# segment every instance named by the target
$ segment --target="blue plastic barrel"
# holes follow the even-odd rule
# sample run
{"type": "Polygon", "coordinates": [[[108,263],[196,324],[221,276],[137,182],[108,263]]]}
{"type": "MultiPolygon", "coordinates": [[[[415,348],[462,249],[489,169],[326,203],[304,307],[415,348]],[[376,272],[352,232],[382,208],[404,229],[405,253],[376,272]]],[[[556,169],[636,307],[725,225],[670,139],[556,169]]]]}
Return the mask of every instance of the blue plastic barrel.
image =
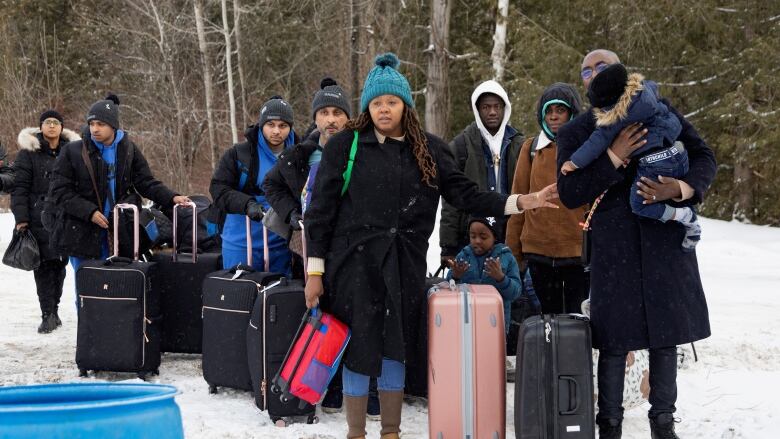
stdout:
{"type": "Polygon", "coordinates": [[[123,383],[72,383],[24,386],[0,387],[0,438],[129,438],[180,439],[184,437],[180,410],[174,399],[178,389],[168,385],[123,383]]]}

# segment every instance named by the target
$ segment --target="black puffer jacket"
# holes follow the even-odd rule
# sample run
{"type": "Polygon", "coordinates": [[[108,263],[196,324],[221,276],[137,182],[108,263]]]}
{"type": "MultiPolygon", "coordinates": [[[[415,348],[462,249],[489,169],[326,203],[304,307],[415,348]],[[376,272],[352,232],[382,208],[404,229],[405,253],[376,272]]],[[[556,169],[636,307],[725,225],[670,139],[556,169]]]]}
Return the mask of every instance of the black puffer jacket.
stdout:
{"type": "Polygon", "coordinates": [[[310,168],[309,161],[310,156],[319,148],[319,132],[314,131],[308,138],[290,150],[284,151],[279,157],[277,164],[267,173],[263,183],[263,188],[269,203],[277,213],[289,223],[290,216],[293,211],[301,213],[301,194],[308,178],[310,168]]]}
{"type": "Polygon", "coordinates": [[[42,260],[57,259],[60,255],[49,246],[49,233],[44,228],[41,216],[51,180],[51,174],[56,158],[64,145],[80,139],[77,133],[68,129],[63,129],[60,138],[58,147],[52,149],[38,127],[24,128],[18,135],[19,152],[13,166],[15,181],[11,197],[11,208],[15,218],[16,224],[27,223],[30,230],[38,243],[41,254],[42,260]]]}
{"type": "MultiPolygon", "coordinates": [[[[99,258],[101,228],[90,221],[94,212],[102,209],[94,192],[89,173],[82,157],[82,145],[86,144],[87,149],[96,177],[98,189],[101,193],[101,199],[105,200],[109,192],[107,169],[100,152],[90,139],[90,134],[88,129],[82,133],[82,138],[88,140],[71,142],[64,146],[55,164],[49,195],[50,199],[64,210],[62,220],[63,232],[54,237],[56,249],[65,255],[89,258],[99,258]]],[[[115,192],[117,202],[131,201],[135,192],[165,207],[172,206],[175,193],[154,177],[150,168],[140,149],[130,139],[126,132],[124,138],[119,142],[117,152],[116,187],[115,192]]]]}

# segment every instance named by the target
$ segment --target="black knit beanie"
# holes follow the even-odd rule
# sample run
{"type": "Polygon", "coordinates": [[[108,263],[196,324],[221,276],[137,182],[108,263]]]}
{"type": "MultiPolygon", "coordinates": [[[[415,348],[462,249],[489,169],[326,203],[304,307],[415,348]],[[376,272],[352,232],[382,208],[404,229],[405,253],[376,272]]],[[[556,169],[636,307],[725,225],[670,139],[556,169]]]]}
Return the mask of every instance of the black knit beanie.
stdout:
{"type": "Polygon", "coordinates": [[[587,94],[592,106],[598,108],[610,107],[616,104],[623,93],[627,84],[628,78],[628,72],[623,64],[617,63],[609,66],[595,76],[591,82],[587,94]]]}
{"type": "Polygon", "coordinates": [[[62,124],[64,121],[63,117],[60,113],[55,110],[51,109],[42,112],[39,119],[39,126],[42,126],[44,121],[49,118],[53,118],[57,120],[62,124]]]}
{"type": "Polygon", "coordinates": [[[271,97],[268,101],[265,102],[261,108],[258,122],[258,126],[261,128],[267,122],[271,120],[281,120],[287,123],[292,127],[294,118],[293,107],[280,96],[276,95],[271,97]]]}
{"type": "Polygon", "coordinates": [[[315,118],[317,111],[326,107],[336,107],[344,111],[348,118],[351,117],[351,113],[350,109],[349,100],[346,94],[336,81],[329,77],[325,77],[320,84],[321,89],[316,92],[312,104],[312,119],[315,118]]]}
{"type": "Polygon", "coordinates": [[[116,130],[120,129],[119,116],[119,106],[120,102],[118,97],[114,94],[109,94],[104,100],[100,100],[94,103],[90,108],[86,119],[87,123],[93,120],[99,120],[109,125],[116,130]]]}
{"type": "Polygon", "coordinates": [[[503,236],[500,235],[499,230],[496,226],[499,226],[499,220],[494,217],[487,217],[473,216],[469,218],[468,226],[470,230],[471,223],[478,222],[483,224],[490,230],[493,235],[495,239],[496,243],[503,242],[503,236]]]}

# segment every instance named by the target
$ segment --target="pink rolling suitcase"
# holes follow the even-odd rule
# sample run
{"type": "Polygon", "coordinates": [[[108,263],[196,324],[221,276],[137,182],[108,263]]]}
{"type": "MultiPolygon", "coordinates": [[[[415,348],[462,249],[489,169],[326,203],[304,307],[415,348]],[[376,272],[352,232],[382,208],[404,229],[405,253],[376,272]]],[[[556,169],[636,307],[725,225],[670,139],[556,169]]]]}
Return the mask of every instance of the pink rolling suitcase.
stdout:
{"type": "Polygon", "coordinates": [[[465,438],[470,439],[503,439],[505,435],[505,407],[506,391],[504,315],[502,297],[492,286],[450,283],[437,284],[428,292],[429,366],[428,378],[429,392],[429,437],[433,439],[465,438]]]}

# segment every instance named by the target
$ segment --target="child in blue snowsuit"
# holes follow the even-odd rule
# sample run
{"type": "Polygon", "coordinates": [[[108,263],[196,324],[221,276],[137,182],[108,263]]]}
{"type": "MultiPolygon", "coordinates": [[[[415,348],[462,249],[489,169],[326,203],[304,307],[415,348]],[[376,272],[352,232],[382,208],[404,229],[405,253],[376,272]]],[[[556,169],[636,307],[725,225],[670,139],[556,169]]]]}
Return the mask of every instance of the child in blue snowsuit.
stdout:
{"type": "Polygon", "coordinates": [[[618,63],[609,66],[598,74],[591,82],[588,93],[596,118],[596,129],[585,143],[579,147],[563,165],[561,171],[564,175],[589,165],[605,152],[622,129],[634,123],[641,123],[647,130],[646,143],[631,154],[631,158],[638,160],[637,172],[630,196],[632,211],[637,215],[665,222],[671,220],[680,222],[687,230],[682,245],[684,251],[693,251],[700,238],[701,230],[695,211],[690,207],[675,207],[662,203],[645,204],[644,199],[638,192],[637,182],[643,177],[655,180],[659,175],[680,179],[688,173],[689,165],[687,152],[682,144],[676,141],[682,129],[680,121],[660,99],[657,84],[636,73],[629,75],[623,65],[618,63]]]}
{"type": "Polygon", "coordinates": [[[497,223],[494,217],[472,217],[469,221],[469,234],[470,244],[461,250],[450,267],[447,279],[452,279],[460,283],[493,285],[503,298],[505,327],[507,333],[511,322],[511,303],[521,295],[523,290],[523,282],[517,262],[509,247],[499,241],[495,227],[497,223]]]}

